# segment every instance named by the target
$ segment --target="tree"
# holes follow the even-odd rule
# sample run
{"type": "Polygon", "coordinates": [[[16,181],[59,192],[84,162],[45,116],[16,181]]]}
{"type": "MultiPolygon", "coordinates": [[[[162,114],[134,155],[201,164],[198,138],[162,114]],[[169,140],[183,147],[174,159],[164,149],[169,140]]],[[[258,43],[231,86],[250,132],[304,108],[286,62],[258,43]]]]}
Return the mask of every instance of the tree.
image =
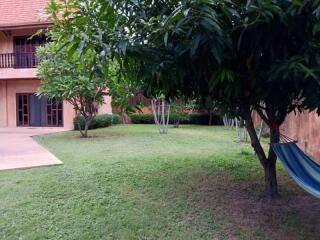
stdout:
{"type": "Polygon", "coordinates": [[[107,83],[109,96],[111,96],[112,100],[112,105],[116,111],[120,114],[122,118],[122,122],[125,124],[127,122],[128,114],[132,113],[136,111],[141,111],[141,103],[138,99],[141,91],[140,90],[139,83],[136,81],[131,81],[129,76],[121,71],[119,64],[115,61],[110,62],[109,66],[107,83]]]}
{"type": "Polygon", "coordinates": [[[158,91],[160,89],[168,97],[197,95],[218,101],[225,110],[235,117],[244,119],[254,149],[264,169],[265,177],[265,186],[263,196],[278,197],[278,187],[276,173],[276,156],[271,147],[266,155],[257,136],[252,119],[252,112],[256,111],[270,128],[270,145],[280,142],[280,127],[289,113],[306,109],[314,109],[319,107],[319,68],[320,62],[319,25],[319,2],[301,1],[292,2],[286,1],[267,1],[257,0],[244,2],[240,1],[188,1],[177,4],[170,15],[160,14],[156,16],[150,17],[145,29],[150,27],[145,44],[137,44],[130,47],[126,55],[140,61],[141,70],[141,77],[145,76],[144,81],[149,89],[158,91]],[[154,23],[154,19],[160,20],[160,24],[154,23]]]}
{"type": "Polygon", "coordinates": [[[150,96],[164,94],[168,99],[201,97],[205,101],[218,102],[221,110],[232,116],[244,119],[254,149],[264,169],[265,177],[265,196],[274,197],[278,196],[278,187],[276,175],[276,156],[271,147],[266,155],[257,136],[252,119],[252,112],[256,111],[270,128],[270,145],[279,142],[281,125],[289,113],[296,111],[319,109],[319,84],[320,46],[319,42],[320,24],[320,0],[281,1],[263,0],[234,1],[226,0],[153,1],[149,0],[139,1],[93,1],[101,7],[91,10],[80,2],[93,2],[81,0],[72,7],[76,7],[68,13],[76,15],[72,19],[62,20],[55,18],[58,23],[54,29],[59,29],[62,24],[65,35],[75,36],[72,45],[83,53],[91,49],[103,56],[107,46],[113,56],[123,63],[124,68],[129,65],[136,71],[137,79],[142,79],[142,86],[150,96]],[[106,12],[98,9],[107,9],[111,15],[106,17],[106,12]]]}
{"type": "MultiPolygon", "coordinates": [[[[104,97],[107,85],[105,78],[97,73],[92,75],[91,70],[89,65],[87,65],[76,56],[68,57],[68,53],[67,48],[61,50],[59,44],[52,42],[46,46],[38,49],[37,54],[40,61],[38,68],[38,75],[41,80],[41,84],[38,91],[39,95],[43,95],[51,99],[64,100],[70,103],[74,108],[77,113],[84,117],[85,121],[85,126],[83,130],[80,123],[78,123],[81,136],[85,138],[88,137],[88,130],[90,125],[97,113],[98,107],[104,103],[104,97]]],[[[90,57],[89,52],[85,57],[90,57]]]]}

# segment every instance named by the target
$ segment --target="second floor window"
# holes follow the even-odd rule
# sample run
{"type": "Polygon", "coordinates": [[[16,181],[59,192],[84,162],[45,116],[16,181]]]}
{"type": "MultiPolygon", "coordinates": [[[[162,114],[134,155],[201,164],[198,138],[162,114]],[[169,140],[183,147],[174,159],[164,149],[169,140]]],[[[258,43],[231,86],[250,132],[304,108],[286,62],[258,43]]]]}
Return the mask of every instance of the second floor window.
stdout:
{"type": "Polygon", "coordinates": [[[37,58],[36,57],[36,49],[38,46],[42,46],[47,42],[45,37],[34,37],[30,39],[30,36],[20,36],[18,37],[14,37],[14,67],[17,68],[32,68],[37,66],[38,62],[37,58]]]}

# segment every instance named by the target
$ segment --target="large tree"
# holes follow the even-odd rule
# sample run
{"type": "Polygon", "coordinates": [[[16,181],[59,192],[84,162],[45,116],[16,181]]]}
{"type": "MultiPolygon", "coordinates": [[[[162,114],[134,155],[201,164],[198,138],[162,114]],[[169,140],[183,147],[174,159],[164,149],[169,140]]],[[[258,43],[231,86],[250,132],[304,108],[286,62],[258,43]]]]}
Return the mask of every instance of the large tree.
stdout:
{"type": "MultiPolygon", "coordinates": [[[[257,112],[270,128],[270,144],[279,142],[280,128],[287,115],[293,111],[314,110],[320,106],[319,96],[320,36],[320,1],[297,0],[293,1],[253,0],[244,1],[236,0],[227,0],[149,1],[102,1],[70,0],[65,7],[67,19],[55,18],[55,28],[63,37],[72,36],[72,49],[77,49],[80,54],[90,50],[96,51],[100,56],[99,61],[104,58],[106,52],[110,52],[110,57],[118,60],[128,72],[133,68],[138,79],[142,80],[145,91],[151,95],[164,94],[168,98],[184,97],[189,98],[201,98],[206,102],[217,101],[222,109],[237,117],[245,119],[253,147],[264,169],[265,175],[265,195],[273,197],[278,196],[276,172],[276,156],[271,148],[265,153],[258,139],[251,116],[253,111],[257,112]],[[94,9],[90,8],[92,1],[100,7],[94,9]]],[[[51,8],[53,16],[57,16],[57,9],[51,8]]]]}

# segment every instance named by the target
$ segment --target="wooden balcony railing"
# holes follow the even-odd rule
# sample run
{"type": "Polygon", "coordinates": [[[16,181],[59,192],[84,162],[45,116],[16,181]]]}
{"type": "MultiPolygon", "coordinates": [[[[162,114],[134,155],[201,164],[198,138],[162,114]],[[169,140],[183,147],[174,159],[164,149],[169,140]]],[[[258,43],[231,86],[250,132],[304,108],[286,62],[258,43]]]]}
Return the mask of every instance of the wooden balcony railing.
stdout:
{"type": "Polygon", "coordinates": [[[13,68],[14,64],[14,54],[12,53],[7,53],[5,54],[0,54],[0,68],[13,68]]]}
{"type": "Polygon", "coordinates": [[[38,64],[39,63],[35,53],[6,53],[4,54],[0,54],[0,68],[35,68],[38,64]]]}

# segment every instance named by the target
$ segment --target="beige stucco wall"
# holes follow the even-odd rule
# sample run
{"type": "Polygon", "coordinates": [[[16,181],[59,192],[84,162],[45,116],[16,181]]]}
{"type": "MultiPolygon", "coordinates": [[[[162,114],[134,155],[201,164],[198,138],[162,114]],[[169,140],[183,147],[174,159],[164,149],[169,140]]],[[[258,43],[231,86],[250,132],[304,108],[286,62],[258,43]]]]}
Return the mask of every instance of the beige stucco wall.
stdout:
{"type": "Polygon", "coordinates": [[[7,124],[7,110],[6,93],[6,81],[0,81],[0,127],[2,126],[6,126],[7,124]]]}
{"type": "Polygon", "coordinates": [[[3,53],[13,53],[13,38],[16,36],[31,36],[37,32],[37,29],[25,29],[23,30],[13,30],[9,32],[11,33],[7,36],[2,32],[0,30],[0,54],[3,53]]]}
{"type": "Polygon", "coordinates": [[[298,113],[297,115],[293,113],[289,115],[286,119],[285,123],[281,127],[284,134],[294,139],[298,140],[300,147],[308,154],[316,159],[320,162],[320,117],[314,112],[310,113],[307,112],[303,113],[298,113]]]}
{"type": "MultiPolygon", "coordinates": [[[[24,30],[13,30],[9,32],[7,32],[7,35],[3,32],[0,31],[0,54],[4,54],[13,53],[14,49],[13,44],[13,38],[16,36],[31,36],[37,32],[37,29],[26,29],[24,30]]],[[[36,78],[36,69],[34,68],[19,69],[7,68],[0,68],[0,79],[25,79],[36,78]]]]}
{"type": "MultiPolygon", "coordinates": [[[[36,79],[30,79],[26,80],[0,80],[0,127],[17,127],[16,104],[16,93],[34,93],[37,91],[40,81],[36,79]]],[[[75,112],[70,104],[64,102],[63,108],[64,112],[63,117],[64,127],[69,128],[73,128],[73,119],[75,115],[75,112]]]]}
{"type": "Polygon", "coordinates": [[[0,80],[4,80],[11,79],[15,80],[16,79],[32,79],[37,78],[36,68],[25,68],[21,69],[7,68],[0,68],[0,80]]]}
{"type": "MultiPolygon", "coordinates": [[[[41,80],[35,79],[17,79],[13,80],[12,79],[8,80],[0,80],[0,127],[16,127],[17,123],[16,108],[16,93],[35,93],[39,86],[41,80]]],[[[75,116],[75,112],[72,105],[64,101],[63,108],[63,115],[64,127],[69,128],[73,128],[73,119],[75,116]]],[[[111,98],[107,96],[105,98],[105,104],[99,108],[99,114],[112,113],[111,102],[111,98]]]]}
{"type": "Polygon", "coordinates": [[[111,97],[109,96],[105,96],[104,99],[104,105],[100,106],[99,111],[98,109],[98,114],[111,114],[112,112],[111,101],[111,97]]]}
{"type": "MultiPolygon", "coordinates": [[[[0,68],[0,127],[15,127],[17,123],[16,122],[16,93],[34,93],[37,91],[40,81],[37,77],[36,68],[17,69],[11,68],[0,68]]],[[[15,30],[5,33],[0,31],[0,54],[5,53],[13,53],[13,38],[16,36],[30,36],[36,33],[37,29],[28,29],[24,30],[15,30]]],[[[64,127],[71,128],[73,127],[73,119],[75,116],[75,112],[72,105],[71,105],[64,101],[63,110],[63,115],[64,127]]],[[[111,97],[106,96],[104,105],[100,107],[99,114],[112,113],[111,102],[111,97]]]]}
{"type": "MultiPolygon", "coordinates": [[[[320,162],[320,117],[314,112],[309,113],[308,111],[303,113],[292,113],[286,118],[285,122],[281,125],[280,130],[281,128],[281,133],[293,139],[298,141],[299,147],[309,155],[319,162],[320,162]]],[[[256,127],[260,126],[261,118],[254,112],[253,117],[256,127]]]]}

